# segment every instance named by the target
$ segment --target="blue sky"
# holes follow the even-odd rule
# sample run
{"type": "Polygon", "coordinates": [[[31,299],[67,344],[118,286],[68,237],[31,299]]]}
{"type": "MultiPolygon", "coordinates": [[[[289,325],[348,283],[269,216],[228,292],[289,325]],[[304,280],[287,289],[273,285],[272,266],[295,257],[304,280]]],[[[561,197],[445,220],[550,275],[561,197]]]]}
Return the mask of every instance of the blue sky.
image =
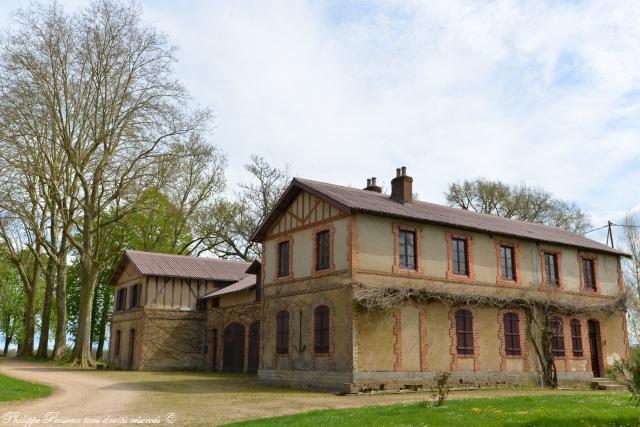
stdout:
{"type": "MultiPolygon", "coordinates": [[[[261,154],[274,164],[290,163],[293,175],[362,187],[367,177],[375,176],[387,187],[397,166],[406,165],[421,200],[442,203],[447,183],[465,178],[484,177],[541,186],[566,199],[575,201],[592,215],[594,227],[619,218],[624,212],[640,208],[640,2],[556,1],[431,1],[427,2],[295,1],[142,1],[145,19],[167,33],[171,42],[179,47],[177,74],[192,92],[196,103],[212,108],[216,116],[210,137],[229,157],[228,181],[232,185],[245,178],[242,166],[251,153],[261,154]]],[[[24,2],[17,0],[3,1],[0,25],[7,26],[10,11],[24,2]]],[[[64,0],[60,2],[72,10],[83,2],[64,0]]]]}

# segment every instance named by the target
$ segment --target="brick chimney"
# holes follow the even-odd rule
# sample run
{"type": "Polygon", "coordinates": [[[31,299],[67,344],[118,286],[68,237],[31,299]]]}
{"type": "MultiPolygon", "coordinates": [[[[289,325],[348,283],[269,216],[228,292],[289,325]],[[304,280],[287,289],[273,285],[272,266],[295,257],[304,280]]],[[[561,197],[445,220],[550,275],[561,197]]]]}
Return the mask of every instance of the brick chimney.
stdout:
{"type": "Polygon", "coordinates": [[[412,202],[413,198],[412,186],[413,178],[406,175],[406,166],[401,167],[396,169],[396,176],[391,182],[392,191],[391,194],[391,199],[401,203],[408,203],[412,202]]]}
{"type": "Polygon", "coordinates": [[[369,191],[380,193],[382,192],[382,188],[378,186],[377,185],[376,181],[376,177],[372,177],[372,178],[367,179],[367,185],[364,189],[364,190],[369,191]]]}

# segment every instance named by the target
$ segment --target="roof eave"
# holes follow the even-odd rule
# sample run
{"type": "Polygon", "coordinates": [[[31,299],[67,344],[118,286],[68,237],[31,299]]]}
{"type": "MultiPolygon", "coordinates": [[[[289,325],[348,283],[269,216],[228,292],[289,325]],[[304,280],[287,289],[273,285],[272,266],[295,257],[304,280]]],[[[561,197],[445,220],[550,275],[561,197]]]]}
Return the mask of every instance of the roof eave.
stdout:
{"type": "Polygon", "coordinates": [[[283,193],[275,204],[267,218],[262,223],[251,237],[251,241],[259,243],[263,243],[267,233],[276,220],[284,213],[289,205],[301,191],[306,191],[330,204],[341,211],[346,213],[350,213],[354,210],[349,206],[302,182],[297,178],[293,178],[288,188],[283,193]]]}

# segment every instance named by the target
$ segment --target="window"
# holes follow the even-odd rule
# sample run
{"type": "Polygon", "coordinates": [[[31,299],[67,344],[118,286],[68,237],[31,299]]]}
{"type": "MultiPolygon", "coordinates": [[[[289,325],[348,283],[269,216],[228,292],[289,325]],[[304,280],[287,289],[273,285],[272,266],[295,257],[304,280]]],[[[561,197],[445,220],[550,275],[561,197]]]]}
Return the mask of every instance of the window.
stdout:
{"type": "Polygon", "coordinates": [[[582,259],[582,262],[584,286],[587,290],[596,291],[596,284],[595,275],[594,260],[590,259],[582,259]]]}
{"type": "Polygon", "coordinates": [[[465,309],[457,310],[455,315],[456,321],[457,352],[458,355],[474,355],[473,334],[473,316],[470,310],[465,309]]]}
{"type": "Polygon", "coordinates": [[[330,268],[330,234],[329,230],[324,230],[316,233],[316,271],[324,270],[330,268]]]}
{"type": "Polygon", "coordinates": [[[314,329],[315,353],[329,353],[329,308],[326,306],[318,306],[314,312],[314,329]]]}
{"type": "Polygon", "coordinates": [[[581,330],[581,325],[580,320],[576,319],[572,319],[570,323],[572,344],[573,356],[576,357],[583,357],[582,337],[581,330]]]}
{"type": "Polygon", "coordinates": [[[469,273],[467,258],[467,240],[458,238],[452,238],[451,242],[452,248],[452,270],[454,274],[463,275],[468,275],[469,273]]]}
{"type": "Polygon", "coordinates": [[[277,313],[276,320],[276,354],[288,354],[289,338],[289,314],[285,309],[277,313]]]}
{"type": "Polygon", "coordinates": [[[285,241],[278,244],[278,277],[285,277],[289,276],[289,269],[290,271],[289,261],[290,241],[285,241]]]}
{"type": "Polygon", "coordinates": [[[501,274],[502,279],[516,281],[515,256],[515,251],[513,246],[500,245],[500,250],[501,274]]]}
{"type": "Polygon", "coordinates": [[[416,241],[416,232],[405,230],[399,230],[398,236],[399,242],[399,266],[403,269],[407,269],[416,270],[416,249],[415,245],[416,241]]]}
{"type": "Polygon", "coordinates": [[[521,356],[520,335],[520,331],[519,318],[518,314],[510,312],[505,314],[503,318],[504,326],[505,350],[507,356],[521,356]]]}
{"type": "Polygon", "coordinates": [[[546,280],[549,284],[559,285],[558,262],[557,255],[549,252],[544,252],[544,264],[546,280]]]}
{"type": "Polygon", "coordinates": [[[131,287],[130,302],[129,308],[131,309],[136,308],[140,306],[140,297],[141,285],[137,284],[131,287]]]}
{"type": "Polygon", "coordinates": [[[127,290],[126,288],[122,288],[117,291],[116,307],[116,311],[121,311],[125,310],[126,306],[126,302],[127,290]]]}
{"type": "Polygon", "coordinates": [[[553,335],[552,338],[552,352],[555,357],[565,357],[565,350],[563,330],[563,324],[561,318],[555,317],[550,320],[550,327],[553,335]]]}
{"type": "Polygon", "coordinates": [[[121,331],[119,330],[117,330],[115,339],[114,348],[114,352],[116,357],[118,357],[120,354],[121,342],[121,331]]]}

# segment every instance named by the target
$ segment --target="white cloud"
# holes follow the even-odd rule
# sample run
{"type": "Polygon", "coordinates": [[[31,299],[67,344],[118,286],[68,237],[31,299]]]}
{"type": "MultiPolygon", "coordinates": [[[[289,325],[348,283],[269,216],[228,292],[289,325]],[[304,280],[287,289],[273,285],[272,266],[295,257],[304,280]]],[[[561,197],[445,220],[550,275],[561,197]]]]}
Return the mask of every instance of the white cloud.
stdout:
{"type": "Polygon", "coordinates": [[[375,176],[387,184],[397,166],[407,165],[421,199],[440,202],[448,181],[480,176],[543,186],[561,197],[574,200],[594,214],[594,223],[640,204],[640,51],[640,2],[524,2],[520,1],[468,2],[450,0],[429,2],[265,2],[261,1],[213,2],[203,0],[188,3],[145,1],[145,18],[167,32],[172,43],[180,46],[178,72],[200,103],[216,110],[214,141],[230,155],[229,181],[233,183],[243,178],[242,165],[250,153],[259,153],[275,164],[290,163],[296,175],[362,187],[366,177],[375,176]]]}

